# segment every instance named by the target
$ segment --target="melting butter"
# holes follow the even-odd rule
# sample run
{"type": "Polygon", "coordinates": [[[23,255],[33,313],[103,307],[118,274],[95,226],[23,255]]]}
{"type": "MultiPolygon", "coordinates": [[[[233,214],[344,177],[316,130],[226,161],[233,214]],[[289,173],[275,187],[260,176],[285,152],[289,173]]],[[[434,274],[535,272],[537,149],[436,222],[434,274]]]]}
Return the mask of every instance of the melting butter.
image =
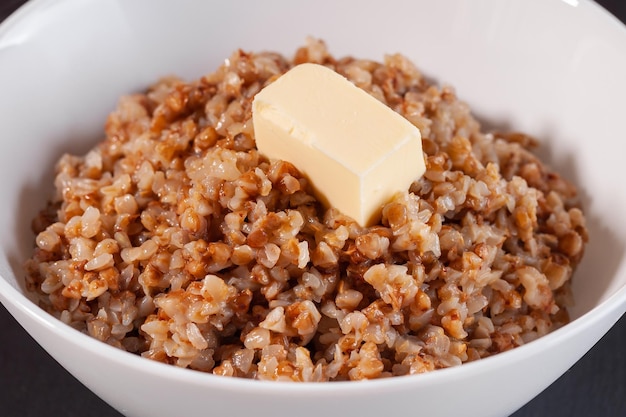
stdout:
{"type": "Polygon", "coordinates": [[[319,200],[353,218],[362,226],[369,226],[379,220],[381,209],[396,193],[406,191],[411,183],[423,175],[425,168],[420,131],[403,117],[336,72],[322,65],[306,63],[296,66],[259,92],[253,102],[253,123],[257,147],[268,158],[288,161],[300,170],[310,181],[319,200]]]}

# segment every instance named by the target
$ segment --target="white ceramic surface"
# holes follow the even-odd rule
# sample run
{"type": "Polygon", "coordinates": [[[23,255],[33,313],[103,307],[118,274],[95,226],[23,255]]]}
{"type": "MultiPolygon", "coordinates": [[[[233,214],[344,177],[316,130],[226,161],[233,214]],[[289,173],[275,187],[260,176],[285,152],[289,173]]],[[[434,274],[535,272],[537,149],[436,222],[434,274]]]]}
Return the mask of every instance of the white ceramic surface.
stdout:
{"type": "Polygon", "coordinates": [[[312,2],[265,1],[125,0],[33,0],[0,26],[0,121],[4,151],[0,155],[0,249],[0,301],[51,355],[98,395],[128,416],[220,415],[291,416],[343,415],[376,416],[389,414],[447,416],[458,414],[483,417],[508,415],[535,396],[578,360],[626,311],[626,221],[626,194],[620,187],[624,174],[623,100],[626,95],[626,30],[619,22],[594,3],[584,0],[443,0],[388,0],[382,2],[319,0],[312,2]],[[541,138],[546,158],[583,189],[583,201],[588,214],[591,239],[584,262],[576,273],[574,290],[577,301],[571,324],[535,342],[483,361],[419,376],[355,383],[309,384],[272,383],[224,378],[159,364],[108,347],[61,324],[31,303],[23,288],[21,265],[32,247],[28,223],[49,194],[53,163],[63,151],[83,152],[100,137],[104,120],[120,95],[141,89],[161,76],[174,73],[192,79],[212,70],[236,48],[251,50],[269,49],[291,54],[310,35],[326,39],[332,53],[382,59],[384,53],[400,52],[411,57],[428,76],[453,85],[486,124],[525,131],[541,138]]]}

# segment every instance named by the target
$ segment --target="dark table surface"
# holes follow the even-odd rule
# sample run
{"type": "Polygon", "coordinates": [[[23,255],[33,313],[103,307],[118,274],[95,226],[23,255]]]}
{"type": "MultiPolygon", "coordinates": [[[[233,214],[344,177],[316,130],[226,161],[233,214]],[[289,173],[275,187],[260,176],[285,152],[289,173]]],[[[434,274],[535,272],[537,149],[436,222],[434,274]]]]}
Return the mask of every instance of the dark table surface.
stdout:
{"type": "MultiPolygon", "coordinates": [[[[0,416],[9,417],[51,416],[68,417],[78,416],[119,417],[119,413],[102,401],[62,368],[23,330],[0,304],[0,416]]],[[[626,316],[624,316],[600,342],[562,377],[511,417],[626,417],[626,316]]],[[[599,0],[598,2],[624,22],[626,22],[626,0],[599,0]]],[[[0,22],[24,2],[24,0],[0,0],[0,22]]]]}

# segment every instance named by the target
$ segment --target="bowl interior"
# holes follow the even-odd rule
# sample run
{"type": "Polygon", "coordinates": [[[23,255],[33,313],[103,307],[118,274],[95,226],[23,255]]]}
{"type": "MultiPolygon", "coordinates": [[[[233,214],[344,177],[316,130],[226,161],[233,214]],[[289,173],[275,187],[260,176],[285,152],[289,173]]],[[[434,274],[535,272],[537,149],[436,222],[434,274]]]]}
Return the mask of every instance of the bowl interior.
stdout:
{"type": "Polygon", "coordinates": [[[576,319],[625,287],[626,222],[616,221],[626,209],[626,195],[617,188],[623,175],[622,160],[625,153],[620,102],[626,95],[626,53],[626,30],[593,2],[550,1],[534,4],[523,1],[469,3],[391,0],[383,11],[375,3],[322,1],[305,3],[285,2],[214,2],[178,1],[175,13],[168,12],[170,2],[141,0],[131,2],[63,1],[40,0],[28,5],[5,23],[0,31],[0,92],[4,152],[0,154],[1,195],[0,226],[5,236],[0,242],[0,276],[24,294],[22,263],[33,247],[29,223],[50,195],[54,162],[63,152],[83,153],[101,137],[104,121],[121,94],[141,90],[161,76],[175,74],[191,80],[213,70],[236,49],[276,51],[290,55],[310,36],[324,39],[335,56],[349,55],[382,60],[385,54],[399,52],[410,57],[425,74],[439,82],[454,85],[459,96],[469,103],[486,128],[519,130],[536,136],[542,143],[541,152],[548,162],[580,187],[582,202],[588,217],[591,238],[585,258],[575,275],[576,306],[571,313],[576,319]],[[20,19],[20,15],[40,9],[31,19],[20,19]],[[553,34],[555,15],[558,19],[559,37],[553,34]],[[147,9],[155,10],[150,19],[144,18],[147,9]]]}

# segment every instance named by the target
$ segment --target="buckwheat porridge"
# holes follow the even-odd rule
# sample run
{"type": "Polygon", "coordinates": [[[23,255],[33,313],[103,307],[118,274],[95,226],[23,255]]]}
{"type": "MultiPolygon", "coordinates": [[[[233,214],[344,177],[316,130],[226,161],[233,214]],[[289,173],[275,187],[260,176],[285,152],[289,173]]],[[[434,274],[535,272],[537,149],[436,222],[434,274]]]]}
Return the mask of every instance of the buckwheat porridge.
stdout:
{"type": "Polygon", "coordinates": [[[218,70],[190,83],[173,78],[160,80],[144,94],[125,95],[106,121],[104,140],[83,156],[63,155],[57,164],[54,198],[32,223],[36,236],[34,254],[25,264],[29,289],[41,294],[41,305],[64,322],[108,344],[157,361],[221,375],[270,380],[317,381],[354,380],[422,373],[484,358],[525,344],[568,322],[571,276],[582,256],[587,236],[584,216],[577,205],[575,188],[544,164],[532,152],[537,141],[522,133],[486,133],[451,87],[430,84],[409,60],[399,54],[386,56],[383,62],[331,56],[322,41],[310,40],[290,59],[275,53],[234,52],[218,70]],[[383,207],[381,223],[365,229],[333,208],[323,209],[296,167],[284,161],[269,161],[256,150],[250,105],[255,94],[291,67],[302,62],[322,63],[343,75],[416,125],[421,130],[427,170],[423,177],[383,207]]]}

